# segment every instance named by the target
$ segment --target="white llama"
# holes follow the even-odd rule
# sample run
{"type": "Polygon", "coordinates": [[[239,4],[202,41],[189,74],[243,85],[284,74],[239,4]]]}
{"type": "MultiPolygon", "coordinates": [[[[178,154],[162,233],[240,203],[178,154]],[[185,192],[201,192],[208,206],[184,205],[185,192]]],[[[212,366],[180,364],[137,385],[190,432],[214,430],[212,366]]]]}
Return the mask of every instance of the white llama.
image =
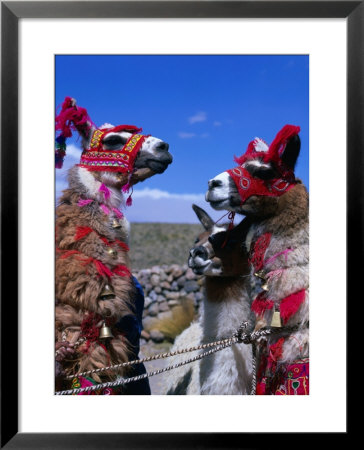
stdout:
{"type": "MultiPolygon", "coordinates": [[[[243,222],[230,231],[228,224],[216,225],[206,212],[194,204],[193,209],[206,231],[197,238],[195,245],[190,252],[189,265],[197,274],[205,276],[205,296],[203,302],[200,306],[200,315],[199,320],[195,322],[176,339],[172,351],[228,338],[232,336],[242,322],[249,321],[251,327],[254,323],[254,318],[250,310],[249,297],[246,291],[246,278],[248,274],[247,255],[241,242],[248,226],[243,222]]],[[[188,365],[180,367],[169,373],[166,383],[166,394],[209,395],[242,395],[250,393],[252,381],[252,350],[250,345],[239,343],[231,346],[188,365]]],[[[186,360],[186,355],[178,357],[178,361],[186,360]]]]}

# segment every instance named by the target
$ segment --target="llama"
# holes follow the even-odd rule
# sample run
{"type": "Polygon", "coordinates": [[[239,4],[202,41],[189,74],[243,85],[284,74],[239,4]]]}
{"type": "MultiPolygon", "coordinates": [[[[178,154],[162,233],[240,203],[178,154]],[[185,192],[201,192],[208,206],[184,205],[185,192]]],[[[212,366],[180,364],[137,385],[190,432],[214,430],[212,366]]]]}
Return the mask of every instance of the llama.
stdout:
{"type": "Polygon", "coordinates": [[[256,330],[266,327],[271,327],[272,334],[265,338],[261,337],[257,343],[257,394],[270,395],[307,395],[309,391],[309,319],[308,306],[309,278],[308,272],[309,254],[308,209],[308,194],[301,181],[295,178],[294,169],[300,149],[299,127],[286,125],[277,135],[269,147],[261,138],[255,138],[249,145],[245,154],[235,159],[239,166],[221,173],[209,181],[206,199],[214,209],[232,211],[247,216],[251,224],[245,240],[245,245],[249,252],[250,270],[250,281],[249,286],[252,303],[251,307],[256,316],[256,330]]]}
{"type": "MultiPolygon", "coordinates": [[[[63,351],[58,347],[56,370],[63,375],[57,379],[57,388],[67,388],[70,384],[66,381],[71,375],[125,362],[136,357],[139,351],[139,339],[141,328],[141,317],[144,301],[140,285],[131,274],[128,254],[129,224],[120,210],[124,203],[124,194],[136,183],[158,173],[163,173],[172,161],[168,144],[157,138],[140,134],[141,129],[128,125],[113,126],[106,124],[98,129],[92,122],[85,109],[77,107],[75,100],[68,97],[64,101],[61,112],[56,119],[56,129],[61,131],[58,142],[56,167],[61,167],[65,151],[65,138],[70,137],[74,129],[81,135],[83,148],[80,163],[70,168],[68,176],[69,186],[60,198],[56,213],[56,341],[66,343],[63,351]]],[[[121,369],[91,374],[87,377],[74,377],[72,388],[85,387],[104,381],[115,380],[116,376],[130,374],[130,369],[121,369]]],[[[125,389],[108,389],[96,393],[101,394],[125,393],[125,389]]],[[[127,204],[131,201],[130,195],[127,204]]]]}
{"type": "MultiPolygon", "coordinates": [[[[204,275],[205,287],[205,295],[201,309],[200,318],[181,334],[176,340],[172,351],[215,341],[231,337],[243,322],[248,321],[252,327],[254,323],[254,318],[250,309],[249,298],[246,291],[246,279],[248,275],[248,261],[246,252],[241,243],[247,230],[247,222],[243,220],[239,225],[232,229],[228,224],[216,225],[207,213],[200,207],[193,205],[193,209],[205,230],[196,240],[195,245],[190,252],[189,265],[196,274],[204,275]]],[[[250,393],[252,381],[252,350],[250,345],[240,344],[232,344],[232,346],[188,365],[175,369],[174,373],[170,372],[170,377],[167,381],[166,388],[167,394],[242,395],[250,393]]]]}

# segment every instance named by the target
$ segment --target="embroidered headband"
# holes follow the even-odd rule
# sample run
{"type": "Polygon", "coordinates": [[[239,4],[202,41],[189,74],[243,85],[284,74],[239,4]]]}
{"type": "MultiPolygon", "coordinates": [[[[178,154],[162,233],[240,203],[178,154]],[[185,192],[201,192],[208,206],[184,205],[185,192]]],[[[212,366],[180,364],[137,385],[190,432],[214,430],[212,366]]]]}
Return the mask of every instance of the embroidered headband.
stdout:
{"type": "Polygon", "coordinates": [[[93,133],[90,143],[90,147],[82,152],[79,166],[87,168],[88,170],[97,171],[131,172],[133,169],[135,159],[145,140],[148,136],[139,134],[140,128],[123,125],[117,127],[106,129],[96,129],[93,133]],[[133,133],[132,135],[123,147],[117,150],[109,150],[104,148],[102,141],[106,135],[117,132],[118,131],[127,131],[133,133]]]}
{"type": "Polygon", "coordinates": [[[292,188],[296,183],[293,169],[284,164],[281,157],[287,145],[288,141],[299,133],[300,129],[298,126],[286,125],[279,132],[269,147],[262,139],[256,138],[249,143],[247,150],[241,157],[235,159],[239,166],[226,171],[232,178],[238,190],[240,196],[243,204],[249,197],[255,195],[275,197],[280,196],[292,188]],[[244,166],[247,162],[257,160],[262,164],[272,163],[273,167],[278,172],[279,176],[273,179],[265,180],[253,176],[244,166]]]}
{"type": "Polygon", "coordinates": [[[84,150],[82,153],[79,166],[94,171],[132,172],[135,159],[145,140],[150,135],[143,135],[139,133],[143,130],[132,125],[121,125],[110,128],[97,128],[90,118],[85,108],[77,107],[74,98],[66,97],[62,105],[61,113],[57,115],[55,120],[56,126],[56,130],[61,132],[56,138],[56,168],[62,168],[64,159],[66,152],[66,139],[72,136],[72,130],[76,130],[83,134],[93,131],[90,141],[90,147],[84,150]],[[121,149],[113,150],[105,149],[103,145],[103,138],[110,133],[114,133],[124,131],[133,134],[121,149]]]}

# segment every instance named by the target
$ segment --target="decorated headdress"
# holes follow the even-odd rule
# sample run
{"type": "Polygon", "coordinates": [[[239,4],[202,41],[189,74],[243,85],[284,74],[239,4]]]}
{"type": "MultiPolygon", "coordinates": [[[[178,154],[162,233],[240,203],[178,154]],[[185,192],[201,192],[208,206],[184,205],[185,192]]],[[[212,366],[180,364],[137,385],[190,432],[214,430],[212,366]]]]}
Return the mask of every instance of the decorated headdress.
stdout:
{"type": "Polygon", "coordinates": [[[61,112],[57,115],[55,120],[56,126],[56,132],[59,132],[56,138],[56,168],[62,168],[64,159],[66,152],[66,139],[72,136],[72,131],[77,130],[80,134],[87,135],[92,134],[89,140],[89,148],[85,149],[82,153],[79,165],[93,171],[107,171],[127,173],[132,173],[135,159],[145,140],[148,136],[140,134],[142,129],[132,125],[121,125],[109,128],[97,128],[91,120],[86,109],[76,106],[76,101],[70,97],[66,97],[62,105],[61,112]],[[106,149],[103,144],[103,140],[105,136],[111,133],[115,133],[123,131],[133,134],[121,149],[114,150],[106,149]]]}
{"type": "Polygon", "coordinates": [[[282,195],[293,187],[296,183],[293,166],[299,150],[299,142],[298,134],[300,131],[300,127],[291,125],[285,125],[278,133],[269,147],[261,138],[256,138],[249,143],[247,150],[242,156],[234,159],[240,165],[227,171],[234,181],[236,185],[243,203],[251,196],[256,195],[276,197],[282,195]],[[257,171],[264,168],[274,170],[275,176],[266,179],[252,175],[253,171],[246,168],[249,164],[250,167],[255,167],[257,171]],[[288,145],[294,141],[295,148],[292,152],[296,154],[291,165],[288,158],[284,157],[284,153],[288,145]]]}

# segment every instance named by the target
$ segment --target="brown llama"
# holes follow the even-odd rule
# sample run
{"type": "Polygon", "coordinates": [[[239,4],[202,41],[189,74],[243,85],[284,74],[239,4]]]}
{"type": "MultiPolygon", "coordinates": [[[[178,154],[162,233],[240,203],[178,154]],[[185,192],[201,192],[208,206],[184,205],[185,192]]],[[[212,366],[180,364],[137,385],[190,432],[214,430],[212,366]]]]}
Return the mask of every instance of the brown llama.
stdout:
{"type": "Polygon", "coordinates": [[[256,316],[256,329],[268,327],[271,333],[268,337],[259,339],[257,346],[257,394],[270,395],[307,395],[309,391],[309,318],[308,308],[309,274],[308,267],[309,261],[308,194],[301,181],[295,178],[294,169],[300,149],[299,127],[286,125],[277,135],[269,147],[265,142],[258,138],[250,143],[245,154],[236,160],[239,166],[221,173],[209,181],[206,199],[215,209],[232,211],[247,216],[251,224],[245,240],[245,245],[249,252],[250,270],[250,294],[252,302],[252,309],[256,316]]]}
{"type": "MultiPolygon", "coordinates": [[[[254,318],[250,308],[249,297],[246,290],[247,279],[249,275],[248,256],[241,243],[248,228],[246,219],[233,229],[228,224],[217,225],[203,209],[193,204],[194,211],[205,229],[196,240],[194,247],[190,250],[189,265],[196,274],[204,276],[205,296],[201,305],[199,319],[195,322],[177,338],[172,350],[213,342],[231,337],[243,322],[248,321],[251,325],[246,329],[251,331],[254,323],[254,318]]],[[[171,371],[166,383],[166,394],[239,395],[250,394],[252,382],[252,346],[238,343],[190,364],[171,371]]],[[[178,357],[180,361],[187,358],[178,357]]]]}
{"type": "MultiPolygon", "coordinates": [[[[120,209],[125,204],[124,194],[132,185],[166,169],[172,160],[166,143],[155,137],[140,135],[141,129],[125,125],[115,127],[108,125],[97,128],[92,122],[84,109],[77,107],[74,99],[66,98],[60,114],[56,119],[56,129],[61,131],[58,141],[58,158],[64,158],[65,138],[71,136],[71,128],[81,134],[83,150],[80,163],[71,168],[68,176],[69,186],[60,198],[56,213],[56,340],[58,349],[56,353],[57,389],[81,388],[105,381],[115,380],[117,376],[134,375],[132,371],[123,368],[78,376],[71,381],[72,375],[126,362],[136,357],[139,350],[139,341],[143,300],[139,285],[131,274],[128,252],[129,224],[120,209]],[[64,349],[59,343],[65,342],[64,349]]],[[[124,388],[90,392],[100,394],[126,393],[124,388]]]]}

